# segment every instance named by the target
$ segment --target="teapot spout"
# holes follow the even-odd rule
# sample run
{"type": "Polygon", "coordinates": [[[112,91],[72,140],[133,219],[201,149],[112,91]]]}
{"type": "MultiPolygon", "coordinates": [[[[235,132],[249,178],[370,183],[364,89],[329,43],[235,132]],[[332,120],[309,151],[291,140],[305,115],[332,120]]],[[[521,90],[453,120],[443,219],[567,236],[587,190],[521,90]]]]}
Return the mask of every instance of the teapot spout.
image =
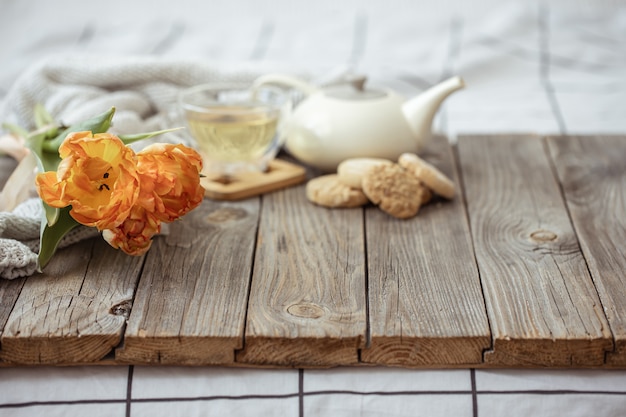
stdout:
{"type": "Polygon", "coordinates": [[[403,114],[409,126],[419,141],[425,142],[430,137],[432,121],[441,104],[449,95],[465,86],[464,80],[459,75],[448,79],[432,87],[416,97],[405,102],[402,107],[403,114]]]}

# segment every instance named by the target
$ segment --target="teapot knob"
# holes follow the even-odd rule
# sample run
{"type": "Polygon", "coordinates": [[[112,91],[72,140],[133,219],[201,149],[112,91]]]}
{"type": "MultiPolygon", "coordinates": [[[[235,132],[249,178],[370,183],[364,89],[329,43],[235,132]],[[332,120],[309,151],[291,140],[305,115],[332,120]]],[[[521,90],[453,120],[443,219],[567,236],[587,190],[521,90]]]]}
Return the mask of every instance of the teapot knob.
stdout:
{"type": "Polygon", "coordinates": [[[368,79],[365,75],[353,74],[346,74],[340,79],[331,84],[326,85],[325,94],[328,97],[342,100],[359,101],[383,98],[389,94],[386,91],[366,88],[365,85],[368,79]]]}
{"type": "Polygon", "coordinates": [[[357,90],[361,92],[365,90],[365,84],[367,81],[367,77],[363,75],[349,75],[346,79],[347,83],[348,83],[357,90]]]}

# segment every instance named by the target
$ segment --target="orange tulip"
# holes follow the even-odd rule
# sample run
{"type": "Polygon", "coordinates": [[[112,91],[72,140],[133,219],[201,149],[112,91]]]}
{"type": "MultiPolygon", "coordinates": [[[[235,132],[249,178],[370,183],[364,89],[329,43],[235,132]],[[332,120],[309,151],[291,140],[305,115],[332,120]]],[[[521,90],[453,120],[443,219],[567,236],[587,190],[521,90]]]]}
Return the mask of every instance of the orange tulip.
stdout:
{"type": "Polygon", "coordinates": [[[162,222],[171,222],[187,213],[200,204],[204,196],[204,190],[200,184],[201,158],[197,152],[183,145],[153,144],[136,154],[117,137],[107,133],[93,135],[92,132],[78,132],[69,134],[58,150],[62,160],[56,172],[46,172],[37,176],[36,183],[40,197],[50,206],[60,208],[72,205],[70,214],[78,223],[96,227],[103,232],[104,239],[112,246],[132,255],[141,255],[150,248],[153,236],[160,232],[162,222]]]}
{"type": "Polygon", "coordinates": [[[139,176],[136,169],[135,153],[114,135],[103,133],[94,135],[90,132],[77,132],[69,134],[60,147],[59,153],[62,160],[56,172],[45,172],[37,176],[36,183],[40,197],[50,206],[60,208],[72,205],[70,214],[78,223],[95,227],[99,230],[110,229],[118,226],[127,218],[139,195],[139,176]]]}
{"type": "Polygon", "coordinates": [[[131,255],[140,255],[144,253],[151,247],[152,237],[160,231],[161,221],[170,222],[182,216],[200,204],[205,193],[199,183],[202,166],[201,157],[193,150],[182,145],[175,145],[158,143],[149,146],[137,154],[137,170],[140,181],[140,191],[138,199],[129,216],[119,227],[103,231],[103,237],[113,248],[118,248],[131,255]]]}
{"type": "Polygon", "coordinates": [[[126,220],[117,228],[104,230],[102,234],[103,238],[113,247],[121,250],[130,255],[141,255],[148,251],[152,243],[152,237],[160,232],[161,222],[152,216],[151,213],[139,205],[134,206],[126,220]]]}
{"type": "Polygon", "coordinates": [[[202,160],[200,155],[193,149],[180,145],[157,143],[149,146],[137,154],[137,169],[141,182],[140,204],[148,210],[153,211],[155,216],[164,222],[170,222],[184,215],[199,205],[204,197],[204,190],[200,184],[200,172],[202,168],[202,160]]]}

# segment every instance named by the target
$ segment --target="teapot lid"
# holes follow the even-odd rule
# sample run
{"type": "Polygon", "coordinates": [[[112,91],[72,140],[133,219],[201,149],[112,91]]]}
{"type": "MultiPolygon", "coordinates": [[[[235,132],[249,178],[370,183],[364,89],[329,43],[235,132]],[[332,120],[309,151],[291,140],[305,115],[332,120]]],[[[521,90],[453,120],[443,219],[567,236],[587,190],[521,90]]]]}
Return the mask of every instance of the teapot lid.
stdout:
{"type": "Polygon", "coordinates": [[[385,90],[367,89],[364,87],[367,80],[366,76],[355,76],[347,79],[346,82],[339,85],[335,85],[324,89],[324,94],[329,97],[342,100],[353,100],[355,101],[377,99],[385,97],[389,94],[385,90]]]}

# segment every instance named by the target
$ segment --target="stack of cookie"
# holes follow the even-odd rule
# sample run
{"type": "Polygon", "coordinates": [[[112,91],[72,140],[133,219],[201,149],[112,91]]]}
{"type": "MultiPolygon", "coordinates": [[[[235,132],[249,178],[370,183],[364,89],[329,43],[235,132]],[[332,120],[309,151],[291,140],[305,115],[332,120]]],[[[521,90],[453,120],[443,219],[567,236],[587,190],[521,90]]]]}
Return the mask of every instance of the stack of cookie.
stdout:
{"type": "Polygon", "coordinates": [[[421,206],[429,202],[434,194],[451,200],[455,194],[455,184],[444,174],[435,167],[413,153],[404,153],[399,158],[397,163],[389,160],[377,158],[354,158],[343,161],[337,168],[337,173],[320,176],[309,181],[306,187],[307,198],[312,202],[325,207],[340,208],[358,207],[371,202],[387,213],[397,218],[406,219],[416,216],[421,206]]]}

